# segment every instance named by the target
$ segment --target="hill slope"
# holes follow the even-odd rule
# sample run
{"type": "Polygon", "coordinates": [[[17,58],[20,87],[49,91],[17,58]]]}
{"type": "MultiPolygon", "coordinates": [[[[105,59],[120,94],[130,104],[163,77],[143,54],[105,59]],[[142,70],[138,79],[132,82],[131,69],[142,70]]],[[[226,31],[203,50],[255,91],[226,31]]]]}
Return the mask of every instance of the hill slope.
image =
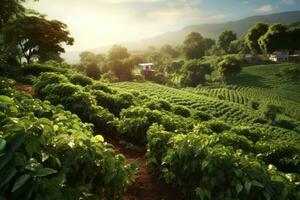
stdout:
{"type": "MultiPolygon", "coordinates": [[[[195,31],[200,32],[203,36],[212,38],[216,38],[222,31],[227,30],[232,30],[238,34],[238,36],[245,34],[245,32],[257,22],[264,22],[269,24],[278,23],[289,24],[299,22],[300,18],[300,11],[294,11],[290,12],[286,12],[267,15],[254,16],[245,18],[240,20],[223,23],[215,24],[208,24],[194,25],[188,26],[180,30],[172,32],[167,32],[163,34],[158,35],[152,38],[148,38],[143,40],[130,42],[126,42],[120,43],[130,49],[142,49],[149,46],[155,46],[159,47],[167,43],[173,45],[177,45],[181,43],[186,35],[191,32],[195,31]]],[[[71,52],[66,52],[63,56],[66,61],[71,63],[75,63],[79,61],[79,56],[78,56],[80,52],[73,51],[71,52]]],[[[97,47],[94,49],[89,50],[95,52],[105,52],[112,46],[110,45],[107,46],[97,47]]]]}

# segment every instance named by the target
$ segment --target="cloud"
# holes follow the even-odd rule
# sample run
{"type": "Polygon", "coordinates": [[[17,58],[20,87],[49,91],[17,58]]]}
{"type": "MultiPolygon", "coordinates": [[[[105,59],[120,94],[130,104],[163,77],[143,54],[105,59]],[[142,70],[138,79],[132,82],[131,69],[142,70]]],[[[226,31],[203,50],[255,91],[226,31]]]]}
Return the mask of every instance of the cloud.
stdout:
{"type": "Polygon", "coordinates": [[[295,0],[281,0],[283,3],[288,4],[295,4],[295,0]]]}
{"type": "Polygon", "coordinates": [[[162,0],[102,0],[102,2],[115,4],[126,3],[136,3],[143,2],[141,3],[147,2],[145,3],[150,2],[155,2],[164,1],[162,0]]]}
{"type": "Polygon", "coordinates": [[[256,9],[257,12],[266,13],[273,11],[273,6],[269,4],[267,4],[260,7],[261,8],[256,9]]]}

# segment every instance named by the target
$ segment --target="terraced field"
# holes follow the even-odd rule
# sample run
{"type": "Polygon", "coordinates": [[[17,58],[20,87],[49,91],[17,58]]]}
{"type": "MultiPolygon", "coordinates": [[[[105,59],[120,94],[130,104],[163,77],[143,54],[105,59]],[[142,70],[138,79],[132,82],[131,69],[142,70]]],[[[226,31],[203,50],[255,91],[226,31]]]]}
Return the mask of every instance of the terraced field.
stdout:
{"type": "Polygon", "coordinates": [[[258,127],[264,130],[265,132],[270,133],[270,137],[275,138],[280,138],[284,137],[289,138],[290,135],[299,134],[294,131],[288,130],[280,127],[267,124],[264,120],[262,116],[262,112],[259,110],[254,110],[247,106],[225,100],[221,100],[213,97],[206,96],[202,94],[196,94],[191,92],[173,88],[162,86],[157,84],[149,83],[119,83],[113,84],[113,87],[118,88],[134,91],[138,91],[157,98],[162,98],[174,104],[178,105],[182,105],[196,111],[202,111],[210,113],[213,116],[225,121],[230,124],[235,125],[244,125],[248,126],[250,125],[257,128],[258,127]]]}

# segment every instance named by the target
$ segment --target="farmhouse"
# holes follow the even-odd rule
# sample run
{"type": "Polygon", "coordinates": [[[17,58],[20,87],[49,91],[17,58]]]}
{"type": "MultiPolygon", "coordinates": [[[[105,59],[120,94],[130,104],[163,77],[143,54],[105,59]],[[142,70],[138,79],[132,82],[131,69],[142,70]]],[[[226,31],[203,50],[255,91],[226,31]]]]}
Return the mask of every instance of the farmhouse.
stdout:
{"type": "Polygon", "coordinates": [[[142,75],[146,78],[153,76],[154,72],[155,72],[154,68],[154,64],[152,63],[142,63],[138,65],[141,67],[140,71],[141,75],[142,75]]]}
{"type": "Polygon", "coordinates": [[[269,59],[272,61],[277,62],[281,62],[288,61],[290,56],[289,53],[289,51],[287,50],[283,50],[281,51],[274,51],[271,55],[270,53],[269,59]]]}

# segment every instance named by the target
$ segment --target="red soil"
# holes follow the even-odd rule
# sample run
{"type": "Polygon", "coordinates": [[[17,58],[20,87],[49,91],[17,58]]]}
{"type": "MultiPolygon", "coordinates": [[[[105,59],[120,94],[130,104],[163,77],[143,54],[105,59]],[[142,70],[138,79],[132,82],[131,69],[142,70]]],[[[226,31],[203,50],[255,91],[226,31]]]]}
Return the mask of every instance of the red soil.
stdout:
{"type": "Polygon", "coordinates": [[[36,94],[33,89],[32,85],[28,85],[17,82],[15,85],[15,89],[19,91],[22,91],[29,94],[33,96],[33,97],[37,95],[36,94]]]}
{"type": "Polygon", "coordinates": [[[119,141],[109,138],[105,138],[106,141],[114,146],[117,152],[123,154],[126,158],[127,162],[130,163],[134,162],[138,164],[139,168],[135,178],[135,182],[131,185],[129,187],[123,197],[123,200],[181,200],[180,196],[175,190],[171,188],[158,178],[157,174],[154,173],[153,169],[149,166],[147,162],[146,151],[144,147],[136,147],[138,146],[129,147],[125,144],[120,144],[119,141]]]}

